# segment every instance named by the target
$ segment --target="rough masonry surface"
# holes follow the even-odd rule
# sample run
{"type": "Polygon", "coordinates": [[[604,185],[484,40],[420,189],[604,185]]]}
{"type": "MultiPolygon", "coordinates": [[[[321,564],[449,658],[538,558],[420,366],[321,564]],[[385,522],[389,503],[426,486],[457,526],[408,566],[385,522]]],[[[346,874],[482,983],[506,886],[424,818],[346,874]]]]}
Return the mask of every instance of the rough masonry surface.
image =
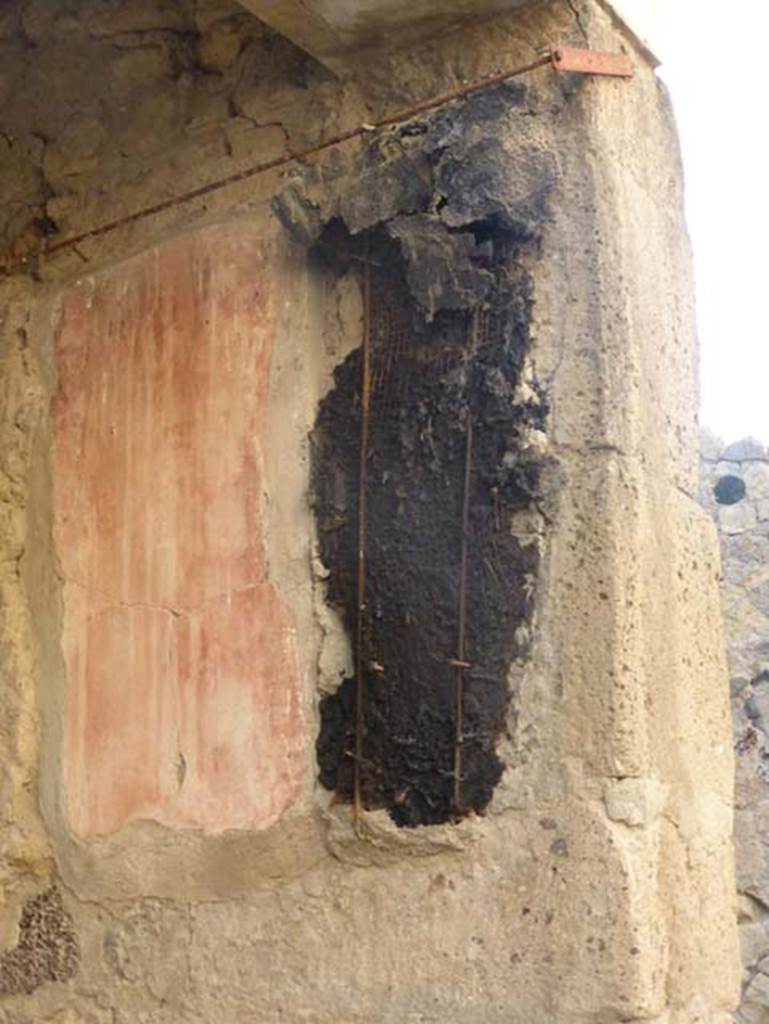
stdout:
{"type": "Polygon", "coordinates": [[[737,766],[736,785],[735,841],[740,929],[744,972],[741,1001],[737,1019],[745,1024],[762,1024],[769,1016],[769,447],[750,437],[726,446],[711,435],[703,436],[701,499],[715,518],[719,530],[723,570],[721,592],[730,677],[734,741],[737,766]]]}

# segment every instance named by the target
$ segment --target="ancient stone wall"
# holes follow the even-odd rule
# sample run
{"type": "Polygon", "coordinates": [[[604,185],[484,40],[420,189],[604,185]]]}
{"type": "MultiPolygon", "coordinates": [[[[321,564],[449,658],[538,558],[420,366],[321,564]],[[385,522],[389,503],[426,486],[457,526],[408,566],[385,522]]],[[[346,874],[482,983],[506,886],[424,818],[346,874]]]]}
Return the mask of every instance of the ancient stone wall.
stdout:
{"type": "Polygon", "coordinates": [[[736,770],[735,840],[741,946],[744,967],[742,1000],[738,1020],[751,1024],[758,1024],[769,1019],[769,756],[766,728],[769,714],[769,450],[762,443],[748,439],[725,446],[710,435],[703,438],[702,501],[715,518],[719,528],[722,557],[721,593],[730,676],[736,770]]]}
{"type": "Polygon", "coordinates": [[[338,79],[228,0],[23,0],[0,7],[0,180],[3,194],[0,299],[0,837],[0,1023],[5,1024],[233,1024],[244,1019],[311,1024],[532,1024],[725,1024],[738,994],[731,843],[733,765],[718,603],[716,533],[699,503],[691,285],[674,127],[666,95],[643,53],[601,3],[544,2],[410,49],[372,55],[363,78],[338,79]],[[633,80],[588,79],[543,67],[511,83],[257,175],[249,171],[498,69],[531,63],[552,40],[629,53],[633,80]],[[366,601],[356,600],[361,508],[369,527],[366,601]],[[360,444],[368,389],[371,449],[360,444]],[[365,681],[359,715],[354,679],[365,681]]]}

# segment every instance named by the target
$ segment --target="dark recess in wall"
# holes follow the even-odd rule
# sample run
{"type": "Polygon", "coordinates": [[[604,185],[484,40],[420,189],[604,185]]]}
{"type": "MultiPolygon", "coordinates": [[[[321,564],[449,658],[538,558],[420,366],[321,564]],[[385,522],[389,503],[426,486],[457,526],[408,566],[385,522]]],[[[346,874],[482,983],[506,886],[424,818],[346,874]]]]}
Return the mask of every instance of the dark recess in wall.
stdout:
{"type": "MultiPolygon", "coordinates": [[[[312,257],[343,272],[353,266],[368,276],[372,384],[364,498],[366,518],[366,582],[362,646],[363,723],[360,774],[362,805],[368,809],[386,808],[401,827],[443,823],[486,808],[504,768],[495,749],[508,721],[510,664],[523,654],[518,627],[531,621],[538,547],[519,543],[511,530],[511,516],[537,502],[540,468],[521,443],[525,430],[543,427],[547,407],[543,395],[515,400],[530,339],[531,281],[527,263],[538,255],[538,227],[547,216],[546,197],[553,181],[551,162],[520,133],[514,157],[500,144],[525,98],[524,89],[505,87],[402,130],[396,157],[388,157],[373,143],[355,177],[358,183],[319,208],[300,185],[291,187],[278,202],[278,212],[293,233],[311,247],[312,257]],[[461,773],[457,794],[454,769],[457,732],[455,660],[458,642],[468,424],[473,426],[466,559],[465,641],[460,723],[461,773]]],[[[313,435],[313,497],[322,560],[329,570],[328,601],[342,610],[347,629],[355,638],[357,621],[358,517],[362,415],[362,348],[358,348],[336,369],[333,388],[321,405],[313,435]]],[[[317,750],[321,782],[344,800],[353,799],[356,680],[350,678],[322,702],[317,750]]]]}
{"type": "Polygon", "coordinates": [[[741,478],[733,475],[727,475],[720,478],[717,482],[714,488],[714,495],[718,504],[725,505],[731,505],[739,503],[746,496],[746,484],[741,478]]]}

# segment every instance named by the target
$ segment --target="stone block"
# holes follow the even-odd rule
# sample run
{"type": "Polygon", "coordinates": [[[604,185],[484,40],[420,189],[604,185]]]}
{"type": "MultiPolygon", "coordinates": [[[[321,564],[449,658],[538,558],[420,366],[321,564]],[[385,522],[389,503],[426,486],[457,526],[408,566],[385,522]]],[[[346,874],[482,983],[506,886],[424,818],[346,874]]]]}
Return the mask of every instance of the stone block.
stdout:
{"type": "Polygon", "coordinates": [[[769,954],[769,923],[766,919],[745,924],[740,927],[740,943],[743,961],[747,965],[755,965],[769,954]]]}
{"type": "Polygon", "coordinates": [[[759,441],[753,438],[745,438],[729,445],[725,448],[722,455],[722,459],[730,461],[740,462],[756,459],[769,459],[769,454],[765,446],[759,441]]]}
{"type": "Polygon", "coordinates": [[[119,0],[108,0],[97,7],[87,18],[87,28],[92,35],[106,37],[157,30],[166,30],[180,32],[191,31],[195,24],[188,11],[188,5],[175,3],[171,0],[137,0],[133,3],[127,4],[119,0]]]}
{"type": "Polygon", "coordinates": [[[717,462],[721,457],[724,447],[723,441],[706,428],[702,428],[700,432],[700,450],[702,459],[708,462],[717,462]]]}
{"type": "Polygon", "coordinates": [[[738,461],[732,460],[728,460],[722,456],[716,464],[713,473],[713,477],[714,483],[720,476],[729,475],[741,475],[741,465],[738,461]]]}
{"type": "Polygon", "coordinates": [[[754,462],[743,467],[742,476],[746,484],[748,497],[752,501],[769,499],[769,462],[754,462]]]}
{"type": "Polygon", "coordinates": [[[244,6],[236,0],[195,0],[195,20],[197,28],[200,33],[205,33],[218,22],[229,19],[239,15],[253,25],[253,31],[260,32],[263,27],[261,22],[249,17],[244,6]]]}
{"type": "Polygon", "coordinates": [[[110,65],[110,75],[114,87],[122,98],[132,90],[171,76],[174,68],[169,49],[162,45],[144,45],[118,52],[116,59],[110,65]]]}
{"type": "Polygon", "coordinates": [[[609,781],[606,785],[604,796],[607,814],[610,820],[633,827],[648,827],[658,817],[666,798],[665,788],[655,779],[643,778],[629,778],[609,781]]]}
{"type": "Polygon", "coordinates": [[[751,530],[757,524],[757,514],[755,508],[744,500],[738,504],[718,507],[718,520],[721,531],[726,534],[739,534],[751,530]]]}
{"type": "Polygon", "coordinates": [[[243,44],[241,34],[238,29],[238,24],[230,19],[213,25],[201,39],[198,48],[198,56],[202,66],[213,71],[223,71],[234,63],[240,52],[243,44]]]}
{"type": "Polygon", "coordinates": [[[769,1017],[769,976],[759,971],[750,981],[745,990],[740,1008],[740,1018],[741,1024],[765,1024],[769,1017]]]}

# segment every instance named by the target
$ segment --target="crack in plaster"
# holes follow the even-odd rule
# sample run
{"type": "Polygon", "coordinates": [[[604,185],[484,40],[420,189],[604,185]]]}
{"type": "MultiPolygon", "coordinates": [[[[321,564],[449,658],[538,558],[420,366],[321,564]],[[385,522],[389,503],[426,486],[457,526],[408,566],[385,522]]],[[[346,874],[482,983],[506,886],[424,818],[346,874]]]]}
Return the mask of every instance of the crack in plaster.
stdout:
{"type": "Polygon", "coordinates": [[[583,23],[581,15],[575,3],[575,0],[565,0],[565,1],[571,12],[576,22],[582,36],[586,43],[589,43],[589,38],[583,23]]]}

